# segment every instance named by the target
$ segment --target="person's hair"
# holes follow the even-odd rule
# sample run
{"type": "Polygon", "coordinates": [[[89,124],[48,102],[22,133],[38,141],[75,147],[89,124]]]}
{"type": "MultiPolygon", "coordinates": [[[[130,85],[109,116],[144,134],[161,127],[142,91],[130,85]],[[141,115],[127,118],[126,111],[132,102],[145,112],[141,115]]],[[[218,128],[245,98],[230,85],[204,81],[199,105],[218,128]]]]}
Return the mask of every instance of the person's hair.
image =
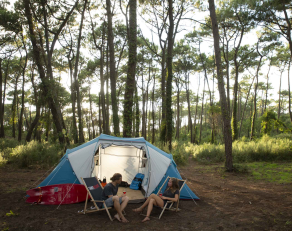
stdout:
{"type": "Polygon", "coordinates": [[[119,173],[116,173],[109,179],[114,182],[114,181],[118,180],[123,176],[119,173]]]}
{"type": "Polygon", "coordinates": [[[173,193],[177,190],[179,190],[179,183],[177,178],[170,178],[171,182],[172,180],[172,185],[173,186],[169,187],[169,190],[173,193]]]}

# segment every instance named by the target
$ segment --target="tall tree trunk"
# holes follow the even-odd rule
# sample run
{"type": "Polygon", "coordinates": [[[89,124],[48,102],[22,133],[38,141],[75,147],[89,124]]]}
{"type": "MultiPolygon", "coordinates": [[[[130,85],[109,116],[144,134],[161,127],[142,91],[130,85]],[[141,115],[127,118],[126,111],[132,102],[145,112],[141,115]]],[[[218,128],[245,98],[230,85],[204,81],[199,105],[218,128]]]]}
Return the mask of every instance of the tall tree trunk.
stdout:
{"type": "Polygon", "coordinates": [[[166,50],[165,48],[166,42],[162,50],[161,65],[161,96],[162,100],[161,109],[161,118],[160,135],[160,139],[164,144],[166,140],[166,95],[165,91],[166,75],[165,61],[166,57],[166,50]]]}
{"type": "Polygon", "coordinates": [[[110,130],[109,117],[109,46],[107,42],[107,65],[106,63],[107,67],[106,69],[107,74],[106,83],[106,134],[110,134],[110,130]]]}
{"type": "Polygon", "coordinates": [[[12,135],[13,138],[16,138],[16,128],[17,112],[18,96],[17,92],[18,90],[17,86],[18,82],[18,78],[21,76],[17,75],[15,80],[15,84],[13,97],[12,106],[12,135]]]}
{"type": "Polygon", "coordinates": [[[32,64],[31,71],[31,82],[33,87],[34,93],[34,97],[36,108],[36,115],[28,130],[26,137],[26,141],[29,142],[30,142],[32,134],[34,129],[37,125],[40,117],[40,100],[38,99],[38,95],[36,87],[34,81],[34,68],[32,64]]]}
{"type": "Polygon", "coordinates": [[[214,0],[209,0],[209,7],[210,15],[212,26],[213,37],[214,39],[215,57],[217,69],[218,88],[219,90],[221,108],[221,112],[223,120],[224,127],[223,132],[224,130],[225,155],[226,156],[225,167],[228,171],[232,171],[233,169],[232,150],[232,135],[231,130],[230,117],[229,113],[226,99],[223,75],[222,71],[221,58],[221,54],[219,42],[220,38],[219,36],[219,32],[215,9],[214,0]]]}
{"type": "Polygon", "coordinates": [[[2,111],[3,109],[2,104],[3,100],[4,96],[3,98],[2,87],[2,80],[3,82],[2,75],[2,60],[0,57],[0,127],[1,125],[0,132],[0,138],[4,138],[5,137],[4,134],[4,121],[3,117],[4,113],[2,111]]]}
{"type": "Polygon", "coordinates": [[[170,152],[172,149],[172,114],[173,114],[171,106],[172,106],[172,80],[173,76],[172,69],[172,62],[173,56],[172,58],[173,46],[173,33],[174,29],[173,8],[173,0],[168,0],[168,15],[169,21],[168,38],[167,63],[167,72],[166,93],[166,142],[168,143],[170,152]]]}
{"type": "Polygon", "coordinates": [[[290,85],[290,70],[291,58],[289,59],[288,68],[288,92],[289,106],[289,110],[290,120],[292,124],[292,119],[291,104],[291,100],[290,85]]]}
{"type": "MultiPolygon", "coordinates": [[[[92,103],[92,99],[90,91],[90,87],[89,90],[89,95],[90,111],[90,116],[89,121],[91,122],[92,130],[92,138],[95,138],[95,130],[94,125],[95,127],[93,116],[92,103]]],[[[100,102],[99,104],[99,109],[100,107],[100,102]]],[[[99,113],[100,115],[100,112],[99,113]]]]}
{"type": "Polygon", "coordinates": [[[264,109],[266,112],[267,102],[268,97],[269,83],[269,71],[270,73],[272,58],[270,61],[269,67],[266,78],[267,78],[267,85],[265,99],[265,104],[264,109]]]}
{"type": "Polygon", "coordinates": [[[105,34],[105,27],[103,23],[103,28],[102,43],[100,47],[100,77],[101,87],[100,94],[101,98],[102,114],[102,123],[103,131],[105,134],[109,134],[107,133],[106,122],[106,113],[105,102],[104,85],[103,65],[104,59],[104,51],[103,47],[105,34]]]}
{"type": "Polygon", "coordinates": [[[77,102],[78,120],[79,139],[79,143],[84,143],[85,141],[83,131],[82,113],[81,104],[81,99],[80,92],[79,88],[80,88],[79,82],[78,71],[79,62],[80,52],[81,42],[83,25],[85,9],[86,9],[87,1],[88,0],[85,0],[81,16],[81,20],[80,23],[78,40],[77,45],[77,50],[74,69],[74,74],[75,86],[77,94],[77,102]]]}
{"type": "Polygon", "coordinates": [[[180,110],[180,105],[179,107],[180,101],[180,91],[178,79],[176,79],[175,82],[176,82],[177,90],[177,121],[176,130],[176,134],[175,139],[179,140],[179,132],[180,134],[179,130],[180,112],[179,114],[180,110]]]}
{"type": "Polygon", "coordinates": [[[190,130],[191,134],[190,140],[192,143],[193,137],[192,121],[191,115],[190,104],[189,84],[189,74],[186,73],[186,93],[187,97],[188,111],[188,126],[190,130]]]}
{"type": "Polygon", "coordinates": [[[202,100],[201,109],[200,122],[200,126],[199,139],[199,143],[201,143],[202,129],[203,116],[204,108],[204,102],[205,88],[205,84],[206,80],[204,77],[204,82],[203,93],[202,100]]]}
{"type": "Polygon", "coordinates": [[[76,104],[76,96],[75,79],[73,82],[73,71],[72,62],[73,58],[71,59],[70,60],[70,56],[71,50],[68,56],[69,69],[70,73],[71,87],[71,93],[72,111],[73,114],[72,119],[72,132],[74,143],[77,144],[78,142],[77,124],[76,117],[76,108],[75,110],[76,104]]]}
{"type": "MultiPolygon", "coordinates": [[[[99,130],[100,134],[103,133],[103,128],[105,127],[102,126],[101,117],[101,103],[102,105],[101,98],[101,93],[99,93],[99,105],[98,103],[99,107],[98,105],[99,111],[99,118],[98,116],[99,120],[99,130]]],[[[104,120],[103,121],[104,123],[104,120]]]]}
{"type": "Polygon", "coordinates": [[[146,127],[145,122],[145,109],[146,93],[144,91],[144,81],[143,70],[142,72],[142,138],[143,136],[146,140],[145,133],[146,133],[145,128],[146,127]]]}
{"type": "Polygon", "coordinates": [[[46,127],[45,128],[46,132],[45,135],[45,140],[48,141],[49,141],[49,132],[51,129],[51,121],[50,110],[48,107],[47,111],[45,108],[46,127]]]}
{"type": "Polygon", "coordinates": [[[113,15],[111,11],[111,2],[110,0],[106,0],[107,13],[108,23],[108,39],[110,58],[110,73],[111,87],[111,91],[112,109],[113,117],[114,135],[116,136],[120,136],[119,131],[119,123],[118,110],[116,94],[116,84],[115,65],[115,59],[114,44],[114,40],[112,26],[112,19],[113,15]]]}
{"type": "Polygon", "coordinates": [[[153,119],[152,128],[152,144],[156,143],[155,142],[155,110],[154,106],[155,94],[155,73],[154,76],[154,80],[152,94],[152,121],[153,119]]]}
{"type": "Polygon", "coordinates": [[[261,65],[261,62],[263,57],[260,53],[258,49],[259,43],[257,45],[257,51],[260,56],[259,64],[258,65],[256,75],[255,93],[254,96],[254,110],[252,119],[251,130],[251,135],[250,139],[253,140],[255,135],[255,122],[257,110],[256,105],[257,107],[257,94],[258,82],[258,78],[261,65]]]}
{"type": "Polygon", "coordinates": [[[139,134],[140,118],[139,103],[139,101],[137,89],[137,82],[135,85],[135,96],[136,112],[135,114],[136,118],[136,126],[135,137],[139,137],[140,136],[139,134]]]}
{"type": "MultiPolygon", "coordinates": [[[[22,77],[23,75],[22,87],[21,104],[21,109],[19,117],[18,130],[18,142],[21,142],[22,136],[23,119],[24,107],[24,93],[25,77],[25,72],[27,65],[28,55],[26,49],[26,45],[25,45],[23,41],[23,44],[25,49],[26,54],[24,66],[22,68],[22,77]]],[[[23,34],[22,37],[22,42],[23,40],[24,42],[23,34]]]]}
{"type": "Polygon", "coordinates": [[[130,20],[129,27],[128,40],[129,52],[128,67],[127,78],[125,88],[126,86],[124,97],[124,103],[123,122],[124,120],[123,127],[123,136],[126,137],[131,137],[132,131],[133,106],[133,96],[135,88],[135,77],[136,67],[137,45],[137,12],[136,14],[137,6],[137,0],[129,0],[130,11],[129,14],[129,22],[130,20]]]}
{"type": "Polygon", "coordinates": [[[252,86],[255,78],[257,76],[254,76],[254,77],[251,84],[250,84],[248,92],[245,103],[244,107],[244,111],[243,109],[240,123],[239,136],[240,137],[241,137],[241,133],[242,125],[244,117],[246,110],[249,97],[249,96],[251,89],[252,86]]]}
{"type": "Polygon", "coordinates": [[[279,87],[279,91],[278,95],[279,93],[278,106],[278,117],[277,117],[279,121],[281,110],[281,89],[282,75],[284,69],[281,70],[280,81],[279,87]]]}
{"type": "Polygon", "coordinates": [[[148,94],[149,82],[148,80],[145,96],[146,105],[145,114],[145,124],[144,122],[145,127],[144,130],[145,134],[144,135],[146,136],[144,136],[147,141],[147,121],[149,124],[148,119],[148,97],[149,99],[148,94]]]}
{"type": "Polygon", "coordinates": [[[193,141],[191,142],[196,143],[197,143],[196,137],[197,129],[196,125],[197,121],[197,115],[198,107],[199,97],[200,81],[200,75],[199,77],[199,81],[197,93],[196,104],[195,114],[194,125],[194,134],[193,141]]]}

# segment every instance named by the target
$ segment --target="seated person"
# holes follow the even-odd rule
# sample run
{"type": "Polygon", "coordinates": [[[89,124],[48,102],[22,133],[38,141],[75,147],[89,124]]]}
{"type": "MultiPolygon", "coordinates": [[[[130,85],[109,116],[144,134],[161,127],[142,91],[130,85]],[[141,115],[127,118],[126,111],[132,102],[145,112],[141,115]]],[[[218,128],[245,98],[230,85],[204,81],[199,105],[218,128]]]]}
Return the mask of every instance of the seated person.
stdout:
{"type": "Polygon", "coordinates": [[[114,207],[118,213],[113,217],[120,221],[124,223],[129,221],[123,216],[122,212],[128,204],[129,198],[124,194],[120,197],[117,196],[118,188],[119,185],[122,181],[122,176],[120,173],[116,173],[110,178],[111,182],[107,184],[104,188],[102,195],[102,199],[105,200],[105,203],[107,207],[114,207]]]}
{"type": "Polygon", "coordinates": [[[168,182],[168,186],[162,195],[157,196],[156,194],[151,194],[141,207],[138,208],[133,210],[133,211],[138,212],[142,212],[144,208],[148,205],[147,213],[146,217],[141,221],[143,222],[148,221],[151,219],[149,217],[153,208],[153,205],[156,206],[163,208],[167,201],[170,201],[177,202],[179,198],[179,187],[178,180],[175,178],[170,178],[168,182]]]}

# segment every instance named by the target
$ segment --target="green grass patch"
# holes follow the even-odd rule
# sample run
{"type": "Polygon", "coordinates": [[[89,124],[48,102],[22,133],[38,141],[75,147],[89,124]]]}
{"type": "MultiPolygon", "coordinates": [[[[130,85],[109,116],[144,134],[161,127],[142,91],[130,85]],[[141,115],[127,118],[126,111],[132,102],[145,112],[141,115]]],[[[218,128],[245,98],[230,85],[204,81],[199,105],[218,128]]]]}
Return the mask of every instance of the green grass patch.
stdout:
{"type": "Polygon", "coordinates": [[[280,183],[292,183],[292,163],[273,163],[259,162],[257,163],[247,163],[246,165],[249,170],[251,173],[251,178],[257,180],[264,180],[269,182],[280,183]]]}

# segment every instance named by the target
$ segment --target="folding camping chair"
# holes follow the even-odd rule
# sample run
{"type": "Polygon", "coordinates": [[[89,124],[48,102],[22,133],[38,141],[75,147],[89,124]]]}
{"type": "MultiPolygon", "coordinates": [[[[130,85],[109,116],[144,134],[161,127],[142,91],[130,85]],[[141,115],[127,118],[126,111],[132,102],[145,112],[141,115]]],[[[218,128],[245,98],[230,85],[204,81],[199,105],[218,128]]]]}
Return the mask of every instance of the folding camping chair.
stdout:
{"type": "MultiPolygon", "coordinates": [[[[165,210],[176,211],[176,212],[180,210],[179,207],[178,209],[179,203],[180,193],[186,182],[186,180],[178,179],[177,178],[179,185],[179,194],[178,201],[176,203],[176,208],[172,207],[175,202],[171,201],[167,201],[164,207],[163,208],[163,209],[159,216],[159,220],[161,218],[165,210]]],[[[161,187],[160,188],[157,193],[158,196],[161,191],[164,185],[168,182],[171,177],[168,176],[161,187]]]]}
{"type": "Polygon", "coordinates": [[[109,209],[111,209],[111,207],[107,207],[104,200],[102,200],[102,197],[103,187],[96,177],[83,178],[81,177],[82,180],[87,191],[87,196],[86,198],[84,210],[82,212],[78,212],[84,214],[94,212],[105,210],[106,210],[109,217],[112,222],[113,220],[108,210],[109,209]],[[88,198],[88,194],[89,195],[94,205],[93,209],[87,209],[88,198]],[[100,202],[103,203],[103,207],[105,208],[99,208],[96,202],[100,202]]]}

